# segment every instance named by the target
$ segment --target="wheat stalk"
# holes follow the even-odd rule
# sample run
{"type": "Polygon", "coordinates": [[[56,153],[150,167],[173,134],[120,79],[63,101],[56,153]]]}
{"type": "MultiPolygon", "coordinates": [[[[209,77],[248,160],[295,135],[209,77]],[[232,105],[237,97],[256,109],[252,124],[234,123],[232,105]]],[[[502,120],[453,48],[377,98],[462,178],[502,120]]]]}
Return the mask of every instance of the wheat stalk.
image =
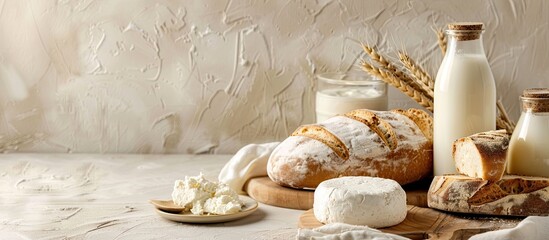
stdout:
{"type": "Polygon", "coordinates": [[[442,55],[445,55],[447,48],[447,40],[445,35],[443,29],[437,29],[436,31],[435,29],[436,36],[437,34],[437,39],[439,47],[442,53],[442,55]]]}
{"type": "Polygon", "coordinates": [[[364,44],[362,44],[364,51],[368,54],[370,58],[376,62],[384,69],[392,74],[396,77],[409,82],[413,82],[413,81],[410,77],[406,75],[391,63],[384,57],[375,50],[374,48],[364,44]]]}
{"type": "Polygon", "coordinates": [[[364,44],[362,44],[363,50],[369,55],[371,59],[377,62],[384,68],[389,71],[396,72],[398,72],[398,69],[395,67],[381,55],[377,52],[374,48],[364,44]]]}
{"type": "Polygon", "coordinates": [[[388,73],[400,80],[404,82],[416,91],[420,92],[424,95],[428,96],[432,102],[433,95],[432,92],[433,91],[429,92],[428,88],[423,87],[421,83],[417,82],[411,77],[402,71],[375,50],[374,48],[364,44],[361,44],[364,50],[372,60],[378,63],[380,67],[388,73]]]}
{"type": "Polygon", "coordinates": [[[362,61],[361,65],[362,65],[363,70],[374,76],[376,76],[390,85],[398,89],[402,92],[410,97],[417,102],[422,106],[426,108],[432,112],[434,107],[432,99],[428,96],[427,96],[422,92],[415,89],[407,82],[400,79],[392,73],[386,70],[381,69],[372,65],[372,64],[362,61]]]}
{"type": "Polygon", "coordinates": [[[505,129],[507,133],[513,133],[509,131],[509,126],[504,122],[500,116],[499,115],[496,119],[496,129],[505,129]]]}
{"type": "Polygon", "coordinates": [[[510,119],[501,101],[502,100],[498,100],[496,106],[498,110],[498,114],[497,118],[496,123],[498,129],[505,129],[508,133],[512,133],[515,127],[516,127],[515,123],[511,120],[510,119]]]}
{"type": "Polygon", "coordinates": [[[415,81],[420,87],[424,89],[425,92],[433,98],[434,98],[434,81],[430,75],[420,66],[416,64],[416,62],[409,57],[406,53],[399,51],[398,53],[400,61],[404,66],[412,75],[416,81],[415,81]]]}

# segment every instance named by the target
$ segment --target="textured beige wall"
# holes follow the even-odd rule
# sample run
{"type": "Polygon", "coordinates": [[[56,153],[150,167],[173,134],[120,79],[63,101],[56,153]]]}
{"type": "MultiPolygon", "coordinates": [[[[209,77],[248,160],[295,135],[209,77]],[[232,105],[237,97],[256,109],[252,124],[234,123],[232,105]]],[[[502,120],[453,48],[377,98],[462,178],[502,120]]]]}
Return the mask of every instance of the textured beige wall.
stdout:
{"type": "MultiPolygon", "coordinates": [[[[223,1],[67,0],[50,1],[0,0],[0,150],[60,152],[215,153],[230,153],[247,143],[281,140],[298,125],[314,121],[314,73],[353,69],[362,53],[357,43],[363,41],[377,45],[386,52],[404,49],[425,64],[434,75],[442,58],[432,29],[453,21],[482,21],[486,23],[485,48],[497,82],[497,91],[515,120],[519,115],[518,95],[523,88],[549,86],[549,3],[542,0],[502,1],[368,1],[358,0],[336,1],[223,1]]],[[[394,90],[391,94],[391,107],[417,106],[394,90]]]]}

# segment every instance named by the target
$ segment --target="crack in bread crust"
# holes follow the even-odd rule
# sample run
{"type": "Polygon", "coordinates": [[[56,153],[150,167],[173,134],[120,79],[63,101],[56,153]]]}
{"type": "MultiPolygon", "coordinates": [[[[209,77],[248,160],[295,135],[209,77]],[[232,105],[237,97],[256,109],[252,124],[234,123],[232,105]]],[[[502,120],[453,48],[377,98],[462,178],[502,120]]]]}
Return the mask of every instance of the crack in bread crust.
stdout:
{"type": "Polygon", "coordinates": [[[321,142],[325,144],[331,148],[338,156],[345,160],[349,159],[350,155],[348,148],[341,139],[340,139],[334,134],[322,126],[318,125],[304,125],[295,130],[290,136],[303,136],[311,138],[321,142]]]}
{"type": "Polygon", "coordinates": [[[481,187],[469,198],[467,202],[471,205],[480,205],[496,201],[500,199],[509,195],[513,195],[530,193],[545,188],[549,186],[549,181],[545,180],[528,181],[528,180],[516,178],[517,179],[503,179],[493,183],[485,185],[481,187]]]}
{"type": "Polygon", "coordinates": [[[427,113],[426,112],[419,109],[410,108],[410,109],[405,110],[401,109],[397,109],[391,110],[391,111],[402,115],[407,117],[415,123],[427,139],[432,142],[433,140],[433,118],[427,113]]]}
{"type": "Polygon", "coordinates": [[[394,131],[390,124],[385,121],[381,119],[374,113],[370,111],[363,109],[358,109],[347,113],[343,115],[349,118],[360,122],[366,125],[379,136],[386,146],[391,150],[397,149],[398,142],[394,131]]]}

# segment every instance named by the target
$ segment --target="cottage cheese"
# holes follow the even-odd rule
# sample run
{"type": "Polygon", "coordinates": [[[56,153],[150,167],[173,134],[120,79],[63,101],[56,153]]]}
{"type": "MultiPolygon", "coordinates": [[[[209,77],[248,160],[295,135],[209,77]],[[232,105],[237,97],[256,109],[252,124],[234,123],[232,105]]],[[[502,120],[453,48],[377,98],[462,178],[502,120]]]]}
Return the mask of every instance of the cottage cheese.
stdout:
{"type": "Polygon", "coordinates": [[[174,189],[172,193],[172,199],[175,204],[184,207],[195,215],[210,214],[229,214],[241,211],[242,204],[237,193],[225,184],[215,182],[211,182],[205,179],[201,173],[199,176],[193,177],[186,176],[184,180],[175,180],[174,189]]]}

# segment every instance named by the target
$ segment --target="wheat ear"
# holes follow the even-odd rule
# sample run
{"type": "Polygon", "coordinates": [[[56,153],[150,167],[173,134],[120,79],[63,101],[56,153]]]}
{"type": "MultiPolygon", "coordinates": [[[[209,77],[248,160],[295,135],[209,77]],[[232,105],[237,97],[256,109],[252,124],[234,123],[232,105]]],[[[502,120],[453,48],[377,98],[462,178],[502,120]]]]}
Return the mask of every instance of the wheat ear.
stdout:
{"type": "Polygon", "coordinates": [[[496,129],[502,129],[506,130],[506,132],[510,134],[511,133],[509,129],[509,126],[502,120],[501,116],[498,115],[496,119],[496,129]]]}
{"type": "Polygon", "coordinates": [[[436,36],[437,34],[437,39],[439,47],[442,53],[442,55],[445,55],[447,48],[447,40],[445,35],[443,29],[437,29],[436,31],[435,29],[436,36]]]}
{"type": "Polygon", "coordinates": [[[420,66],[405,53],[400,51],[398,53],[400,61],[416,80],[415,82],[422,88],[423,88],[425,92],[433,98],[434,96],[434,81],[430,75],[420,66]]]}
{"type": "Polygon", "coordinates": [[[515,127],[516,127],[515,123],[511,120],[510,119],[501,101],[502,100],[498,100],[496,106],[498,110],[498,114],[496,122],[498,129],[506,129],[507,133],[512,133],[515,127]]]}
{"type": "Polygon", "coordinates": [[[388,61],[387,61],[385,57],[380,54],[373,48],[367,45],[361,44],[364,50],[372,60],[378,63],[381,69],[385,70],[388,73],[400,80],[404,82],[416,91],[420,92],[428,97],[432,100],[433,95],[430,93],[411,77],[405,73],[401,71],[394,65],[388,61]]]}
{"type": "Polygon", "coordinates": [[[405,81],[411,82],[413,81],[410,77],[406,75],[395,66],[393,64],[386,60],[386,58],[377,52],[374,48],[364,44],[362,44],[363,50],[368,54],[370,58],[376,62],[384,69],[392,74],[396,77],[401,79],[405,81]]]}
{"type": "Polygon", "coordinates": [[[431,98],[427,96],[422,92],[418,91],[412,87],[409,83],[402,80],[395,76],[390,72],[376,67],[369,63],[362,61],[361,65],[362,65],[363,70],[367,72],[372,75],[377,77],[389,84],[395,87],[405,94],[412,98],[422,106],[426,108],[433,113],[433,102],[431,98]]]}

